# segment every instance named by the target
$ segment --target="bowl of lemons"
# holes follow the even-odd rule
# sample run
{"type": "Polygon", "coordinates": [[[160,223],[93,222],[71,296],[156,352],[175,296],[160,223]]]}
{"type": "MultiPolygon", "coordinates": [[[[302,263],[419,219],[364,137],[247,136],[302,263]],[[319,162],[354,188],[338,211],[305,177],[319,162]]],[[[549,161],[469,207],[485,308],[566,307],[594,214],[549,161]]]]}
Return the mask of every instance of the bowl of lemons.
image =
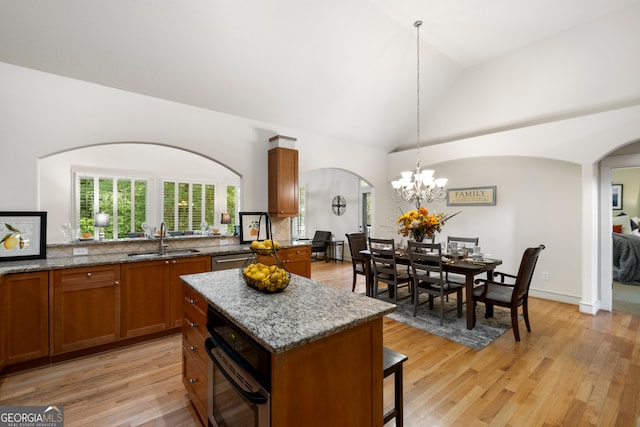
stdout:
{"type": "Polygon", "coordinates": [[[270,255],[279,250],[280,246],[279,242],[269,239],[261,241],[252,241],[250,248],[252,252],[257,253],[261,255],[270,255]]]}
{"type": "Polygon", "coordinates": [[[242,269],[242,275],[246,284],[254,289],[264,293],[275,293],[282,292],[289,284],[291,277],[290,273],[283,268],[273,265],[270,266],[260,263],[255,262],[248,265],[242,269]]]}

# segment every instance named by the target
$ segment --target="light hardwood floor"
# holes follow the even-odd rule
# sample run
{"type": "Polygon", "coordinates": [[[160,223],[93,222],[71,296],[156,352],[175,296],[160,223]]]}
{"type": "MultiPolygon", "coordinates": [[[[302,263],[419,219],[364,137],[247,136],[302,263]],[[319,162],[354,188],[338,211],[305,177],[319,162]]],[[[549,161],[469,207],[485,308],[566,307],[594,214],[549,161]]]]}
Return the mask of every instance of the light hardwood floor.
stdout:
{"type": "MultiPolygon", "coordinates": [[[[483,350],[477,351],[388,319],[384,319],[384,344],[409,356],[404,368],[405,426],[598,426],[637,427],[640,414],[640,315],[601,312],[596,316],[580,314],[575,306],[532,298],[530,302],[531,334],[521,325],[522,342],[516,343],[510,330],[483,350]]],[[[181,383],[181,336],[170,337],[37,370],[0,378],[0,405],[64,405],[66,426],[200,426],[181,383]]],[[[349,263],[328,263],[313,261],[311,277],[337,287],[351,290],[351,267],[349,263]]],[[[389,377],[385,382],[385,404],[392,401],[393,383],[389,377]]],[[[357,291],[364,291],[363,278],[359,276],[357,291]]]]}

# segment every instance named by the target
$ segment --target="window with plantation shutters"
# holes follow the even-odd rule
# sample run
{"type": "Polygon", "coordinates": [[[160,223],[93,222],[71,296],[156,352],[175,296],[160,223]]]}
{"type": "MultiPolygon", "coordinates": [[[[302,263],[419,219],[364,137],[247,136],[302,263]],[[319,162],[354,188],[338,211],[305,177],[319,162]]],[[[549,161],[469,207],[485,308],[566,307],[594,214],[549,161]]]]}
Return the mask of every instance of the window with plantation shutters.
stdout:
{"type": "Polygon", "coordinates": [[[299,197],[298,201],[299,205],[298,211],[298,215],[291,218],[291,235],[297,237],[307,237],[306,234],[306,186],[299,186],[299,197]]]}
{"type": "Polygon", "coordinates": [[[212,228],[223,228],[220,223],[222,213],[230,213],[231,223],[224,225],[226,234],[233,235],[237,217],[240,192],[240,188],[221,182],[211,182],[138,175],[134,172],[120,174],[116,171],[92,168],[74,167],[72,171],[74,192],[72,226],[80,233],[88,233],[94,236],[97,231],[94,226],[95,213],[102,212],[109,214],[109,226],[103,229],[106,239],[129,238],[131,233],[143,233],[142,224],[146,222],[157,230],[163,221],[168,231],[200,231],[212,228]],[[216,188],[224,189],[217,192],[216,188]]]}
{"type": "Polygon", "coordinates": [[[148,178],[119,176],[86,172],[75,172],[75,207],[74,212],[76,217],[74,222],[77,226],[80,236],[84,233],[94,234],[94,221],[95,213],[102,212],[109,214],[110,222],[108,227],[104,227],[105,238],[111,239],[127,237],[130,232],[142,231],[141,226],[147,216],[148,206],[148,178]]]}
{"type": "Polygon", "coordinates": [[[163,220],[165,223],[168,231],[178,231],[201,230],[205,223],[212,226],[215,222],[215,185],[211,184],[183,181],[175,181],[163,180],[163,220]]]}

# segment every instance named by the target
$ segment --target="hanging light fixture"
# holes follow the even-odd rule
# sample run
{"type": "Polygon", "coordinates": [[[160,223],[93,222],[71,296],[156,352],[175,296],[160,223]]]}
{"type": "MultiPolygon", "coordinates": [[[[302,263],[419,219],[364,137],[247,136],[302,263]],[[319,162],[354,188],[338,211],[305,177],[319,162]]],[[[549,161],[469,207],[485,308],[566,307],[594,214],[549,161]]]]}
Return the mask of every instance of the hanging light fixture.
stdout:
{"type": "Polygon", "coordinates": [[[447,182],[447,178],[433,178],[434,170],[422,170],[420,164],[420,38],[419,31],[422,21],[416,21],[414,24],[417,30],[417,108],[416,112],[417,138],[416,142],[417,148],[417,158],[415,171],[402,171],[400,180],[395,180],[391,183],[394,190],[392,194],[393,200],[397,202],[403,201],[413,203],[419,208],[422,202],[429,203],[436,201],[444,201],[446,198],[445,186],[447,182]]]}

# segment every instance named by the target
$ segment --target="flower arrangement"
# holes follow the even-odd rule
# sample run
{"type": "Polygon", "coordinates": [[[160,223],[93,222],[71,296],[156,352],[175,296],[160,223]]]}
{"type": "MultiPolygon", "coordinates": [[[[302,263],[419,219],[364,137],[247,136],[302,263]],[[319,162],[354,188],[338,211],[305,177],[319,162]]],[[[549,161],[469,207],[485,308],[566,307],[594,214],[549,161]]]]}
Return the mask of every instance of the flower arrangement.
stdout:
{"type": "Polygon", "coordinates": [[[417,241],[421,242],[427,237],[432,238],[436,232],[440,232],[446,221],[461,212],[450,215],[446,215],[442,213],[429,213],[428,208],[420,207],[416,210],[411,210],[399,216],[396,222],[401,225],[398,233],[406,237],[410,235],[417,241]]]}

